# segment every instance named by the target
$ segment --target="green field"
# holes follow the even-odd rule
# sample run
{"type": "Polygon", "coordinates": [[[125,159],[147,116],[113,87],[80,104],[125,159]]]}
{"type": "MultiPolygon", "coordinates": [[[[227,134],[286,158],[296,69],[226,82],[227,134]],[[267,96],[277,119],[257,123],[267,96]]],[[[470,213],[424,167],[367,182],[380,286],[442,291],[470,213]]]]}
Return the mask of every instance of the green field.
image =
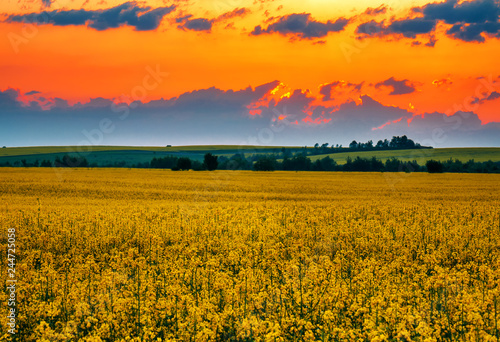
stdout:
{"type": "Polygon", "coordinates": [[[432,159],[440,161],[445,161],[451,158],[466,162],[473,159],[477,162],[484,162],[489,160],[496,161],[500,161],[500,148],[437,148],[435,149],[422,149],[400,150],[371,151],[357,152],[333,153],[333,154],[310,156],[311,160],[314,161],[328,156],[335,160],[338,164],[344,164],[349,156],[353,159],[357,157],[368,158],[375,157],[380,160],[384,161],[393,157],[395,157],[402,161],[411,161],[416,160],[419,165],[424,165],[426,161],[432,159]]]}
{"type": "MultiPolygon", "coordinates": [[[[239,153],[244,153],[247,157],[254,154],[267,154],[272,153],[281,157],[282,146],[257,146],[219,145],[190,145],[188,146],[156,147],[136,146],[58,146],[36,147],[22,147],[0,148],[0,164],[10,163],[11,165],[20,164],[22,160],[32,163],[45,160],[53,161],[57,158],[61,158],[66,154],[74,155],[80,152],[86,158],[90,165],[105,166],[130,166],[147,163],[153,159],[170,155],[178,157],[188,157],[193,160],[202,161],[205,153],[210,152],[215,155],[229,157],[239,153]]],[[[491,161],[500,161],[500,148],[437,148],[435,149],[389,150],[381,151],[340,152],[327,154],[312,155],[308,157],[313,161],[329,156],[341,165],[345,163],[348,157],[354,158],[358,157],[369,158],[374,157],[383,161],[393,157],[403,161],[411,161],[415,160],[421,165],[425,165],[426,161],[432,159],[442,161],[452,158],[466,162],[473,159],[477,162],[491,161]]],[[[303,151],[303,147],[292,147],[286,146],[287,151],[292,153],[303,151]]],[[[313,148],[306,149],[312,152],[313,148]]]]}
{"type": "MultiPolygon", "coordinates": [[[[187,146],[157,147],[137,146],[54,146],[32,147],[20,147],[0,148],[0,164],[4,164],[8,162],[12,165],[25,160],[29,163],[46,160],[53,161],[57,158],[62,158],[65,154],[75,155],[80,153],[86,158],[90,165],[107,166],[118,166],[118,164],[123,163],[127,166],[137,165],[139,163],[149,163],[152,159],[172,155],[178,157],[188,157],[193,160],[202,161],[205,154],[210,152],[216,155],[230,157],[238,153],[245,153],[246,156],[253,154],[281,153],[282,146],[250,146],[228,145],[189,145],[187,146]]],[[[302,147],[290,147],[285,147],[292,152],[302,150],[302,147]]]]}
{"type": "MultiPolygon", "coordinates": [[[[250,146],[228,145],[188,145],[186,146],[174,146],[170,147],[150,146],[51,146],[29,147],[9,147],[0,149],[0,157],[13,156],[44,155],[48,154],[71,153],[76,153],[80,152],[87,153],[117,151],[115,152],[126,151],[162,152],[171,153],[194,152],[200,151],[201,152],[217,151],[225,153],[237,153],[241,150],[245,151],[262,150],[271,150],[276,149],[280,151],[281,147],[273,146],[250,146]]],[[[299,149],[302,147],[285,147],[292,149],[299,149]]]]}

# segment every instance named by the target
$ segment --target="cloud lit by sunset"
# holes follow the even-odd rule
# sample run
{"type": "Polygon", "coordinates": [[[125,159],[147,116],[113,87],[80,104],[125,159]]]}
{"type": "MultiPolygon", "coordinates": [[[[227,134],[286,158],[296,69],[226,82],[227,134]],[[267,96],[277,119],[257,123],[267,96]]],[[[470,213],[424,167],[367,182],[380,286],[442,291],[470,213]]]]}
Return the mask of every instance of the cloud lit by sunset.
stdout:
{"type": "Polygon", "coordinates": [[[247,1],[243,0],[163,1],[35,0],[31,2],[4,2],[0,6],[0,115],[3,144],[20,145],[28,136],[31,144],[77,144],[82,138],[82,130],[94,127],[103,118],[114,118],[117,129],[102,144],[163,144],[164,135],[171,135],[176,143],[218,143],[217,137],[224,135],[225,142],[236,143],[259,128],[279,123],[288,127],[277,135],[276,144],[310,144],[318,140],[345,144],[349,138],[366,139],[402,134],[430,140],[434,129],[444,129],[449,139],[434,145],[452,146],[478,144],[500,146],[500,71],[497,60],[500,53],[500,2],[491,0],[430,2],[422,1],[336,3],[325,1],[247,1]]]}

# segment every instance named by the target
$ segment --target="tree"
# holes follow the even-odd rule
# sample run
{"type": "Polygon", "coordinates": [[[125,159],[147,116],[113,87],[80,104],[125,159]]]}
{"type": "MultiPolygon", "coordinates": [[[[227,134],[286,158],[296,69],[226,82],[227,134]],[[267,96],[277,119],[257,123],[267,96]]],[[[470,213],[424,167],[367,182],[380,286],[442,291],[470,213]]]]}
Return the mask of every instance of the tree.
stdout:
{"type": "Polygon", "coordinates": [[[336,162],[330,157],[328,156],[322,159],[321,160],[321,166],[324,171],[334,171],[336,168],[336,162]]]}
{"type": "Polygon", "coordinates": [[[285,170],[292,170],[292,162],[290,158],[289,159],[287,155],[285,155],[282,162],[282,169],[285,170]]]}
{"type": "Polygon", "coordinates": [[[58,157],[56,157],[54,164],[57,167],[88,167],[89,164],[86,158],[78,156],[79,157],[73,157],[67,154],[63,156],[62,160],[58,157]]]}
{"type": "Polygon", "coordinates": [[[398,172],[402,171],[402,165],[401,161],[394,157],[391,158],[386,160],[385,165],[385,171],[392,172],[398,172]]]}
{"type": "Polygon", "coordinates": [[[150,165],[151,168],[159,168],[170,169],[175,168],[178,162],[178,158],[174,156],[168,155],[162,158],[156,158],[156,157],[151,160],[150,165]]]}
{"type": "Polygon", "coordinates": [[[275,169],[275,160],[272,158],[268,156],[263,156],[258,159],[253,166],[254,170],[257,171],[274,171],[275,169]]]}
{"type": "Polygon", "coordinates": [[[179,157],[177,164],[177,168],[180,170],[187,170],[191,169],[191,161],[189,158],[185,157],[181,157],[180,159],[179,157]]]}
{"type": "Polygon", "coordinates": [[[293,157],[291,161],[292,169],[292,170],[301,171],[309,171],[311,168],[312,164],[311,160],[304,155],[300,154],[293,157]]]}
{"type": "Polygon", "coordinates": [[[52,162],[48,160],[43,160],[41,163],[41,167],[52,167],[52,162]]]}
{"type": "Polygon", "coordinates": [[[220,163],[218,167],[219,169],[232,170],[251,170],[252,168],[252,164],[245,158],[244,154],[237,153],[230,158],[224,161],[223,160],[224,156],[219,157],[220,163]]]}
{"type": "Polygon", "coordinates": [[[427,171],[430,173],[442,173],[443,171],[443,165],[441,162],[433,160],[428,160],[426,163],[427,171]]]}
{"type": "Polygon", "coordinates": [[[349,148],[352,149],[357,149],[358,147],[358,142],[357,144],[356,140],[354,140],[349,144],[349,148]]]}
{"type": "Polygon", "coordinates": [[[210,171],[217,169],[218,163],[218,157],[213,155],[210,153],[206,153],[204,157],[203,168],[210,171]]]}
{"type": "Polygon", "coordinates": [[[324,171],[322,167],[321,162],[318,158],[312,165],[312,170],[315,171],[324,171]]]}
{"type": "Polygon", "coordinates": [[[194,162],[193,160],[191,166],[194,171],[199,171],[206,170],[206,167],[205,169],[204,164],[199,161],[195,160],[194,162]]]}

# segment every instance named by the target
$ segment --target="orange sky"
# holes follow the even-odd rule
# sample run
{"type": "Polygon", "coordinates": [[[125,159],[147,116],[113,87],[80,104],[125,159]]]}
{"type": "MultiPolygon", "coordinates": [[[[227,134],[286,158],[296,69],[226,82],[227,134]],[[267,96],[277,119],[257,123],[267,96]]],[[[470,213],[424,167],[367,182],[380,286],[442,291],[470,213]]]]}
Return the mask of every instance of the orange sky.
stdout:
{"type": "MultiPolygon", "coordinates": [[[[411,7],[424,5],[427,1],[385,2],[375,1],[339,2],[317,0],[301,1],[278,1],[206,0],[198,1],[178,2],[175,10],[165,16],[157,29],[149,31],[135,31],[130,25],[98,31],[86,26],[29,25],[7,22],[0,23],[0,69],[0,90],[14,88],[23,93],[35,90],[47,98],[59,97],[74,102],[85,102],[94,97],[117,98],[123,95],[129,96],[135,87],[142,84],[148,66],[169,74],[158,86],[147,91],[147,99],[170,98],[189,91],[212,87],[238,90],[250,86],[254,87],[277,79],[287,85],[283,92],[299,89],[309,89],[313,95],[319,97],[319,85],[342,80],[356,84],[364,82],[360,92],[348,90],[334,94],[332,104],[339,105],[349,99],[357,101],[360,95],[367,94],[381,103],[410,110],[416,114],[436,111],[453,113],[458,110],[474,110],[483,122],[500,121],[499,107],[500,99],[485,102],[473,107],[468,106],[474,97],[487,95],[493,91],[500,91],[500,85],[481,82],[478,77],[491,77],[495,80],[500,74],[498,60],[500,45],[497,38],[489,38],[483,43],[467,42],[449,37],[445,31],[450,27],[439,23],[435,32],[436,43],[434,47],[424,46],[429,36],[418,36],[414,39],[399,36],[373,37],[362,40],[356,39],[356,26],[371,19],[388,22],[396,18],[406,18],[411,7]],[[267,27],[266,18],[282,16],[293,13],[311,13],[311,18],[323,22],[343,17],[351,20],[344,30],[315,39],[298,39],[292,35],[284,36],[277,33],[254,36],[249,34],[256,25],[267,27]],[[239,8],[248,8],[249,14],[213,24],[210,32],[177,29],[176,18],[186,14],[211,19],[239,8]],[[400,81],[406,80],[417,89],[410,94],[390,95],[390,87],[374,85],[390,78],[400,81]],[[389,3],[386,13],[375,16],[362,15],[368,7],[376,8],[389,3]],[[411,46],[414,41],[421,41],[421,46],[411,46]],[[436,80],[448,80],[442,85],[436,80]]],[[[44,10],[83,8],[87,10],[107,9],[119,5],[122,1],[102,1],[57,1],[44,10]]],[[[0,12],[5,20],[8,15],[39,12],[44,8],[39,0],[21,2],[9,0],[0,4],[0,12]]],[[[136,4],[154,8],[173,4],[166,1],[144,1],[136,4]]]]}

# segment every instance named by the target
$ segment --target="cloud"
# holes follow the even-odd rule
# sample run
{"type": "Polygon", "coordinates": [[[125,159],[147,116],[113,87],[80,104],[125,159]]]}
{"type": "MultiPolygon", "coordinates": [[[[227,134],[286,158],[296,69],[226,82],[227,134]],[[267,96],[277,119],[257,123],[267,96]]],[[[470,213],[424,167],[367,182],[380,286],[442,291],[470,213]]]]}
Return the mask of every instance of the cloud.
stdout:
{"type": "Polygon", "coordinates": [[[375,16],[380,14],[384,14],[386,13],[388,8],[387,7],[386,5],[380,5],[380,6],[376,8],[368,7],[363,14],[365,14],[371,16],[375,16]]]}
{"type": "Polygon", "coordinates": [[[496,36],[497,38],[500,37],[500,23],[496,22],[487,22],[485,23],[472,24],[466,23],[462,23],[453,25],[446,33],[453,38],[468,42],[478,42],[480,43],[485,41],[485,36],[484,38],[483,33],[496,36]]]}
{"type": "Polygon", "coordinates": [[[379,36],[396,35],[400,34],[407,38],[416,38],[417,35],[430,33],[434,31],[436,25],[435,21],[418,18],[413,19],[409,19],[397,20],[386,26],[383,22],[378,22],[372,21],[360,24],[356,29],[356,33],[362,37],[371,36],[379,36]]]}
{"type": "Polygon", "coordinates": [[[292,14],[280,17],[277,21],[269,25],[267,28],[263,29],[260,25],[255,27],[251,34],[256,35],[276,33],[280,34],[284,36],[290,35],[302,39],[309,39],[325,37],[331,32],[341,32],[349,22],[349,19],[343,18],[339,18],[334,21],[328,21],[325,23],[317,21],[311,18],[311,13],[302,13],[300,14],[292,14]]]}
{"type": "Polygon", "coordinates": [[[53,0],[41,0],[43,6],[46,7],[50,7],[52,3],[53,0]]]}
{"type": "Polygon", "coordinates": [[[392,77],[382,82],[375,84],[375,87],[378,88],[385,86],[386,87],[392,88],[392,90],[389,95],[398,95],[409,94],[415,92],[416,89],[413,83],[408,80],[407,79],[398,81],[392,77]]]}
{"type": "MultiPolygon", "coordinates": [[[[338,81],[322,85],[319,97],[306,90],[296,89],[280,97],[280,92],[289,90],[277,80],[253,88],[249,87],[239,90],[224,90],[213,87],[191,91],[174,98],[157,100],[144,103],[138,100],[131,105],[123,103],[113,103],[110,99],[95,98],[86,103],[69,104],[66,100],[58,98],[47,99],[42,107],[39,100],[26,104],[22,103],[19,91],[12,89],[0,91],[0,136],[3,144],[11,146],[42,145],[78,145],[84,143],[115,145],[155,145],[178,144],[256,144],[285,145],[311,145],[318,141],[345,145],[354,139],[362,141],[383,139],[405,134],[420,143],[438,146],[500,146],[500,123],[483,125],[476,114],[459,112],[449,116],[442,113],[427,113],[417,117],[405,109],[384,105],[371,96],[361,95],[359,103],[349,100],[334,106],[326,100],[339,92],[361,91],[362,84],[338,81]],[[111,133],[97,132],[103,119],[112,121],[114,129],[111,133]],[[253,116],[249,114],[250,108],[255,111],[253,116]],[[265,137],[266,141],[259,140],[258,137],[265,137]]],[[[493,92],[483,96],[492,99],[499,98],[500,94],[493,92]]]]}
{"type": "Polygon", "coordinates": [[[385,26],[383,21],[381,22],[377,22],[373,20],[368,21],[370,22],[366,22],[358,25],[355,32],[359,35],[363,37],[368,36],[376,36],[386,34],[387,27],[385,26]]]}
{"type": "Polygon", "coordinates": [[[448,0],[441,3],[432,3],[424,6],[417,10],[423,14],[426,19],[433,20],[443,20],[446,24],[467,23],[474,23],[497,22],[500,14],[500,7],[498,3],[492,0],[467,1],[459,3],[458,0],[448,0]]]}
{"type": "Polygon", "coordinates": [[[500,93],[495,91],[491,93],[487,98],[488,101],[494,100],[500,98],[500,93]]]}
{"type": "Polygon", "coordinates": [[[436,23],[435,21],[418,18],[410,19],[398,20],[391,23],[387,28],[388,31],[392,33],[399,33],[408,38],[415,38],[417,34],[426,34],[432,32],[435,28],[436,23]]]}
{"type": "Polygon", "coordinates": [[[100,97],[96,98],[91,98],[90,101],[84,104],[78,103],[74,105],[74,108],[109,108],[112,104],[113,103],[111,100],[100,97]]]}
{"type": "Polygon", "coordinates": [[[251,12],[248,8],[237,8],[232,11],[228,12],[227,12],[219,16],[215,21],[219,22],[223,22],[233,18],[240,17],[240,18],[245,16],[251,12]]]}
{"type": "Polygon", "coordinates": [[[354,92],[359,93],[364,83],[362,82],[358,84],[342,81],[336,81],[331,83],[321,85],[319,89],[319,93],[323,96],[322,99],[324,101],[329,101],[334,99],[332,92],[337,94],[347,92],[354,92]]]}
{"type": "Polygon", "coordinates": [[[486,95],[481,98],[475,97],[473,101],[471,101],[471,104],[481,104],[488,101],[492,101],[497,99],[500,98],[500,93],[496,91],[494,91],[487,95],[486,95]]]}
{"type": "Polygon", "coordinates": [[[26,95],[33,95],[41,93],[41,92],[33,90],[34,91],[31,91],[24,94],[26,95]]]}
{"type": "Polygon", "coordinates": [[[18,15],[10,15],[5,22],[27,22],[39,24],[50,24],[58,26],[77,25],[85,25],[96,30],[100,31],[123,26],[131,26],[137,31],[145,31],[154,30],[158,28],[164,16],[170,13],[175,9],[174,5],[167,7],[161,7],[153,9],[150,7],[140,7],[134,2],[127,2],[112,8],[101,10],[57,10],[48,12],[34,13],[18,15]]]}
{"type": "Polygon", "coordinates": [[[430,47],[434,47],[437,41],[436,37],[434,35],[430,35],[429,40],[425,45],[425,46],[430,47]]]}
{"type": "MultiPolygon", "coordinates": [[[[476,42],[480,43],[485,41],[487,37],[493,37],[500,38],[500,2],[493,0],[483,0],[458,2],[458,0],[447,0],[440,3],[433,3],[418,7],[412,8],[412,15],[418,15],[417,17],[394,20],[388,24],[381,22],[376,22],[372,20],[358,25],[356,32],[360,38],[371,37],[380,37],[394,35],[402,35],[407,38],[414,38],[418,35],[435,33],[437,25],[442,22],[447,28],[445,34],[449,37],[467,42],[476,42]]],[[[426,46],[433,47],[437,40],[432,34],[426,46]]],[[[416,46],[422,44],[415,41],[412,45],[416,46]]]]}
{"type": "MultiPolygon", "coordinates": [[[[224,13],[218,17],[213,19],[203,18],[198,18],[190,19],[193,17],[191,14],[182,16],[175,19],[175,22],[179,24],[178,28],[182,30],[205,31],[210,32],[214,24],[221,22],[224,23],[231,19],[238,17],[243,17],[250,13],[250,10],[246,8],[237,8],[232,11],[224,13]]],[[[234,23],[228,23],[225,28],[233,28],[234,23]]]]}
{"type": "Polygon", "coordinates": [[[17,99],[19,95],[19,93],[17,90],[10,88],[7,89],[3,91],[0,91],[0,108],[16,108],[21,106],[21,104],[17,99]]]}
{"type": "Polygon", "coordinates": [[[450,78],[443,78],[441,79],[437,79],[433,81],[432,80],[432,84],[439,88],[440,87],[447,87],[449,91],[451,84],[452,86],[453,82],[450,78]]]}
{"type": "Polygon", "coordinates": [[[179,30],[180,29],[184,29],[196,31],[209,31],[213,28],[212,27],[213,20],[208,19],[204,18],[197,18],[193,19],[185,19],[182,25],[178,25],[179,30]]]}

